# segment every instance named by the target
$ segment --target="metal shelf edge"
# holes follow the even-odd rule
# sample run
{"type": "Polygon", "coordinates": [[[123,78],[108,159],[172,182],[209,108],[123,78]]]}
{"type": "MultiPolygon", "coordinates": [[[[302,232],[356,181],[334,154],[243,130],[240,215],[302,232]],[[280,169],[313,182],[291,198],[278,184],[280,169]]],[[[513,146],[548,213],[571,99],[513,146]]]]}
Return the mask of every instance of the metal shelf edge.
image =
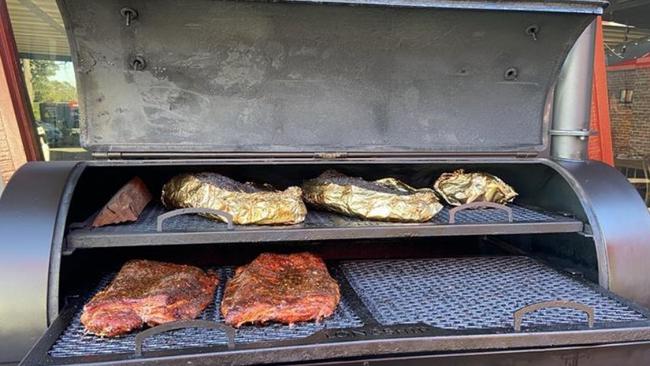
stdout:
{"type": "Polygon", "coordinates": [[[121,247],[160,245],[205,244],[259,242],[302,241],[350,239],[399,238],[419,237],[485,235],[536,234],[582,232],[584,225],[581,221],[568,220],[560,222],[550,222],[528,223],[524,222],[512,223],[473,224],[451,225],[408,224],[383,227],[371,227],[351,228],[347,227],[333,228],[271,228],[213,231],[181,232],[167,232],[95,235],[87,232],[72,232],[68,235],[66,248],[68,251],[80,248],[121,247]]]}

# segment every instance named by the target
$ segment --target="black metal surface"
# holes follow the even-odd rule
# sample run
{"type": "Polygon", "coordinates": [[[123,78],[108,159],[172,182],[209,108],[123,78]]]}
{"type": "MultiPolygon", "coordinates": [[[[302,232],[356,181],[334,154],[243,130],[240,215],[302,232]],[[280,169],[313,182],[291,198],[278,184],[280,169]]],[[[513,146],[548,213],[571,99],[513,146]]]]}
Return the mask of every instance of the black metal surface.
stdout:
{"type": "Polygon", "coordinates": [[[602,13],[602,7],[607,5],[607,2],[595,0],[578,0],[568,1],[564,0],[554,1],[530,0],[526,1],[504,1],[474,0],[470,1],[462,0],[323,0],[282,0],[277,2],[298,3],[309,3],[311,2],[329,4],[339,4],[360,6],[367,5],[398,7],[458,9],[491,10],[533,11],[556,12],[585,13],[602,13]]]}
{"type": "Polygon", "coordinates": [[[335,361],[329,361],[305,364],[312,366],[427,366],[433,365],[438,366],[499,366],[508,365],[531,366],[580,366],[584,365],[593,366],[632,366],[647,365],[650,361],[650,342],[630,342],[632,343],[593,346],[571,347],[558,347],[542,349],[525,349],[502,351],[466,352],[462,353],[433,354],[408,357],[372,357],[361,360],[335,361]]]}
{"type": "Polygon", "coordinates": [[[648,281],[648,258],[650,258],[650,215],[642,199],[621,173],[612,167],[599,162],[592,161],[584,163],[563,161],[559,162],[564,169],[558,170],[573,187],[584,208],[592,229],[598,259],[599,281],[600,285],[621,296],[645,306],[650,306],[650,281],[648,281]]]}
{"type": "Polygon", "coordinates": [[[133,223],[95,228],[84,227],[71,230],[67,237],[67,249],[98,247],[210,243],[277,241],[390,237],[399,237],[449,235],[486,235],[504,233],[526,233],[577,232],[582,230],[583,223],[572,218],[537,211],[517,205],[511,205],[513,223],[508,222],[509,214],[504,210],[486,209],[465,210],[457,212],[454,224],[449,224],[449,208],[445,207],[430,223],[416,224],[392,223],[364,220],[321,211],[310,210],[303,224],[287,226],[237,226],[232,230],[228,229],[227,224],[208,219],[197,215],[185,215],[168,218],[164,223],[162,232],[157,232],[157,217],[167,212],[161,204],[153,203],[146,207],[138,221],[133,223]]]}
{"type": "MultiPolygon", "coordinates": [[[[383,325],[413,324],[424,323],[440,328],[461,329],[512,328],[513,314],[519,307],[544,300],[563,299],[593,306],[597,324],[647,320],[644,315],[568,277],[525,257],[483,257],[458,259],[348,261],[341,263],[341,270],[332,271],[334,277],[343,273],[376,320],[383,325]]],[[[236,344],[287,340],[306,337],[322,329],[341,329],[362,327],[363,323],[351,308],[344,293],[341,304],[332,318],[327,319],[320,324],[306,323],[291,327],[275,324],[267,326],[245,326],[239,329],[235,337],[236,344]]],[[[53,357],[63,357],[122,353],[129,354],[134,351],[134,334],[118,338],[103,338],[84,334],[79,310],[73,320],[48,353],[53,357]]],[[[145,350],[181,349],[188,347],[203,347],[227,344],[227,338],[222,330],[199,329],[185,329],[153,336],[145,341],[145,350]]],[[[528,316],[523,326],[586,323],[583,314],[572,309],[544,309],[528,316]]],[[[226,279],[232,275],[232,268],[223,268],[218,271],[222,280],[213,303],[199,319],[224,322],[218,311],[226,279]]],[[[104,287],[114,275],[110,274],[104,277],[96,291],[104,287]]]]}
{"type": "Polygon", "coordinates": [[[0,237],[1,243],[0,258],[0,362],[18,362],[46,329],[48,325],[47,311],[49,290],[48,285],[49,270],[55,270],[54,279],[49,279],[51,286],[58,281],[58,267],[52,268],[51,260],[58,260],[53,242],[60,240],[63,234],[57,231],[58,226],[62,228],[66,210],[65,193],[69,186],[68,182],[77,162],[57,162],[55,163],[28,163],[16,172],[5,189],[0,200],[0,237]]]}
{"type": "MultiPolygon", "coordinates": [[[[604,19],[640,28],[650,28],[650,21],[647,16],[650,11],[650,2],[647,0],[618,0],[610,2],[613,4],[607,9],[606,18],[604,19]]],[[[627,51],[624,56],[628,57],[627,51]]]]}
{"type": "MultiPolygon", "coordinates": [[[[291,326],[272,324],[265,326],[243,326],[238,329],[235,336],[235,345],[250,343],[278,341],[305,338],[323,329],[340,329],[361,327],[364,323],[357,317],[344,297],[339,306],[332,317],[328,318],[317,324],[312,322],[302,323],[291,326]]],[[[104,338],[86,334],[80,320],[81,310],[78,310],[70,324],[49,351],[49,355],[56,358],[105,354],[133,354],[135,350],[135,343],[136,333],[117,338],[104,338]]],[[[190,328],[153,335],[145,340],[143,346],[145,352],[159,350],[174,350],[195,347],[224,346],[228,344],[228,338],[223,330],[195,328],[190,328]]],[[[233,270],[230,266],[218,269],[220,283],[214,301],[200,316],[199,320],[213,321],[223,323],[223,318],[218,310],[221,302],[226,281],[232,276],[233,270]]],[[[84,303],[95,293],[106,286],[115,274],[107,274],[96,289],[84,299],[84,303]]]]}
{"type": "MultiPolygon", "coordinates": [[[[342,342],[336,341],[363,340],[368,336],[357,336],[350,333],[321,335],[322,347],[305,346],[273,347],[256,352],[237,355],[224,352],[220,349],[208,351],[209,355],[199,355],[187,348],[185,359],[198,364],[232,363],[241,364],[279,360],[327,359],[332,354],[347,356],[394,354],[395,346],[405,353],[496,348],[507,348],[578,344],[592,344],[650,339],[650,331],[644,326],[638,325],[633,328],[603,329],[597,325],[591,332],[575,331],[547,331],[533,334],[532,338],[525,332],[516,336],[506,333],[470,338],[460,335],[448,336],[430,331],[420,332],[420,326],[412,325],[413,339],[395,339],[395,331],[387,328],[372,328],[363,334],[374,334],[373,342],[342,342]]],[[[644,216],[638,216],[643,205],[640,200],[626,184],[623,177],[616,176],[610,183],[611,168],[591,163],[562,163],[566,166],[577,165],[567,169],[558,168],[554,162],[541,162],[558,170],[562,175],[550,179],[545,175],[533,174],[535,170],[522,167],[516,171],[524,171],[529,179],[517,178],[517,185],[538,192],[538,196],[524,195],[538,198],[545,207],[561,212],[581,213],[584,206],[589,209],[588,216],[579,218],[593,225],[601,221],[601,214],[606,211],[605,220],[613,220],[607,225],[620,225],[621,229],[616,231],[616,241],[608,240],[614,246],[605,254],[606,258],[632,258],[630,269],[619,265],[614,271],[624,275],[637,286],[643,287],[645,270],[639,266],[641,259],[633,257],[634,250],[617,250],[629,242],[642,254],[644,246],[642,238],[647,227],[644,216]],[[620,203],[602,199],[608,195],[613,195],[620,203]],[[630,222],[617,223],[619,217],[626,217],[630,222]],[[574,170],[586,169],[575,176],[570,172],[574,170]],[[590,208],[592,204],[598,206],[595,214],[590,208]]],[[[58,320],[39,342],[42,350],[44,344],[55,341],[59,333],[70,323],[65,318],[61,325],[58,320]]],[[[565,251],[572,248],[571,243],[549,241],[545,236],[531,236],[546,241],[549,247],[556,247],[567,259],[577,254],[565,251]]],[[[101,162],[105,165],[137,166],[151,164],[147,162],[101,162]]],[[[171,357],[184,352],[178,350],[158,351],[159,356],[171,357]]],[[[595,235],[597,240],[603,239],[603,229],[596,225],[595,235]]],[[[181,165],[189,162],[153,162],[160,165],[181,165]]],[[[97,361],[110,359],[110,354],[93,359],[97,361]]],[[[183,241],[187,233],[179,233],[178,243],[183,241]]],[[[23,273],[23,267],[9,275],[16,277],[16,273],[23,273]]],[[[41,354],[46,354],[50,347],[46,346],[41,354]]],[[[170,359],[165,357],[163,361],[153,361],[167,363],[170,359]]],[[[607,261],[602,266],[609,271],[607,261]]],[[[133,363],[145,362],[134,359],[133,363]]],[[[31,195],[25,192],[25,198],[31,195]]]]}
{"type": "MultiPolygon", "coordinates": [[[[595,309],[595,321],[599,324],[643,320],[645,316],[630,308],[595,291],[591,288],[529,258],[523,257],[478,257],[474,258],[455,258],[408,260],[345,261],[340,265],[348,280],[372,314],[383,325],[410,324],[423,323],[440,328],[455,329],[508,328],[513,327],[513,313],[522,307],[543,301],[566,300],[586,305],[595,309]]],[[[524,317],[523,326],[563,324],[586,324],[587,320],[582,312],[571,309],[550,308],[537,311],[524,317]]]]}
{"type": "MultiPolygon", "coordinates": [[[[166,154],[203,153],[231,153],[265,155],[284,153],[425,153],[538,153],[547,149],[548,120],[544,111],[547,96],[570,45],[593,18],[593,14],[553,13],[555,3],[579,13],[595,4],[587,2],[534,2],[410,1],[410,6],[472,7],[506,9],[514,7],[547,10],[538,12],[420,9],[378,6],[334,6],[323,4],[191,0],[179,7],[176,0],[159,0],[154,7],[144,0],[130,4],[140,15],[127,28],[119,11],[125,4],[113,1],[61,0],[60,5],[69,36],[79,84],[84,145],[93,151],[117,154],[121,152],[166,154]],[[135,53],[147,61],[145,69],[133,70],[132,61],[135,53]],[[525,31],[534,23],[540,29],[535,40],[525,31]],[[517,69],[516,79],[506,71],[517,69]]],[[[400,1],[359,1],[366,4],[400,5],[400,1]]]]}

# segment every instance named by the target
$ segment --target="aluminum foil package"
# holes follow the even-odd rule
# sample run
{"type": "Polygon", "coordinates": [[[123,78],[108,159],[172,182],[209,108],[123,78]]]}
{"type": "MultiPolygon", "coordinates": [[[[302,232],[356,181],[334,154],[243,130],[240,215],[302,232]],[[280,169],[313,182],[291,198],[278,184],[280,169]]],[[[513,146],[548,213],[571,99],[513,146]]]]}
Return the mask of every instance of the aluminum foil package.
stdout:
{"type": "MultiPolygon", "coordinates": [[[[302,198],[302,190],[298,187],[290,187],[283,191],[278,191],[268,186],[261,187],[248,183],[241,183],[219,174],[213,173],[181,174],[173,178],[163,186],[161,200],[168,209],[183,208],[207,208],[225,211],[233,216],[233,223],[243,225],[249,224],[266,225],[296,224],[304,221],[307,211],[302,198]]],[[[221,217],[209,214],[203,215],[215,220],[224,221],[221,217]]]]}
{"type": "Polygon", "coordinates": [[[303,184],[303,196],[306,202],[318,208],[366,219],[375,220],[401,222],[424,222],[432,219],[442,208],[433,190],[427,188],[421,189],[416,189],[394,178],[386,178],[371,182],[355,177],[349,177],[332,170],[325,172],[318,177],[307,181],[303,184]]]}
{"type": "Polygon", "coordinates": [[[451,205],[458,206],[469,203],[476,202],[492,202],[500,204],[505,204],[513,201],[517,194],[514,189],[499,178],[490,174],[479,172],[465,173],[462,168],[451,173],[445,173],[440,176],[434,184],[434,189],[445,201],[451,205]]]}

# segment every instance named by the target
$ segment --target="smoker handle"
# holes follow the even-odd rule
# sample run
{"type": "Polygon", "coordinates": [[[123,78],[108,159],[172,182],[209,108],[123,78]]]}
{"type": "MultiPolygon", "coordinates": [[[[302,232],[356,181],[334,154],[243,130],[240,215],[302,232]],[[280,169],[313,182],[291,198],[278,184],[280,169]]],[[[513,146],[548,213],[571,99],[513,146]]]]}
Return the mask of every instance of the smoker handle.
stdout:
{"type": "Polygon", "coordinates": [[[541,302],[525,306],[517,310],[513,313],[514,323],[514,328],[515,332],[520,332],[522,325],[524,315],[536,311],[546,308],[553,308],[560,307],[569,308],[581,311],[583,311],[587,316],[588,325],[591,329],[594,325],[594,310],[593,308],[583,304],[571,301],[561,300],[556,300],[552,301],[541,302]]]}
{"type": "Polygon", "coordinates": [[[181,321],[178,321],[167,323],[150,328],[137,334],[135,338],[135,356],[142,356],[142,349],[144,341],[151,336],[169,331],[190,328],[215,329],[224,331],[228,339],[228,349],[234,349],[235,345],[234,339],[236,330],[229,326],[223,324],[210,321],[200,320],[185,320],[181,321]]]}
{"type": "Polygon", "coordinates": [[[491,202],[474,202],[465,204],[452,208],[449,212],[449,223],[452,224],[456,223],[456,214],[460,211],[468,209],[490,208],[499,209],[505,211],[508,216],[508,222],[513,222],[513,216],[512,209],[504,205],[491,202]]]}
{"type": "Polygon", "coordinates": [[[164,221],[170,218],[182,215],[189,214],[210,214],[225,218],[227,225],[228,230],[232,230],[234,227],[233,220],[233,216],[229,213],[221,210],[206,208],[184,208],[182,209],[178,209],[167,212],[158,216],[157,221],[157,231],[162,233],[163,229],[163,225],[164,221]]]}

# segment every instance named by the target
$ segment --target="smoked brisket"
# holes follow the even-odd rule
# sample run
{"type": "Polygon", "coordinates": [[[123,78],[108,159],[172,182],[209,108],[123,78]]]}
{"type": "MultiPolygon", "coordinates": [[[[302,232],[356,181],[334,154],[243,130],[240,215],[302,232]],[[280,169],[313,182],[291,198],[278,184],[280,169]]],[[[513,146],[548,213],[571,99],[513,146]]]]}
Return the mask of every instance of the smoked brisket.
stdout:
{"type": "Polygon", "coordinates": [[[214,293],[219,280],[215,274],[205,272],[197,267],[145,260],[131,260],[124,265],[108,287],[99,292],[84,306],[81,321],[88,332],[97,335],[111,337],[121,335],[142,327],[145,324],[152,326],[178,320],[195,319],[213,300],[214,293]]]}
{"type": "Polygon", "coordinates": [[[304,321],[319,320],[333,314],[340,300],[339,285],[329,274],[326,266],[321,258],[309,253],[300,253],[287,255],[263,253],[248,265],[237,268],[234,277],[227,282],[221,308],[226,323],[236,327],[249,323],[278,322],[288,324],[304,321]]]}

